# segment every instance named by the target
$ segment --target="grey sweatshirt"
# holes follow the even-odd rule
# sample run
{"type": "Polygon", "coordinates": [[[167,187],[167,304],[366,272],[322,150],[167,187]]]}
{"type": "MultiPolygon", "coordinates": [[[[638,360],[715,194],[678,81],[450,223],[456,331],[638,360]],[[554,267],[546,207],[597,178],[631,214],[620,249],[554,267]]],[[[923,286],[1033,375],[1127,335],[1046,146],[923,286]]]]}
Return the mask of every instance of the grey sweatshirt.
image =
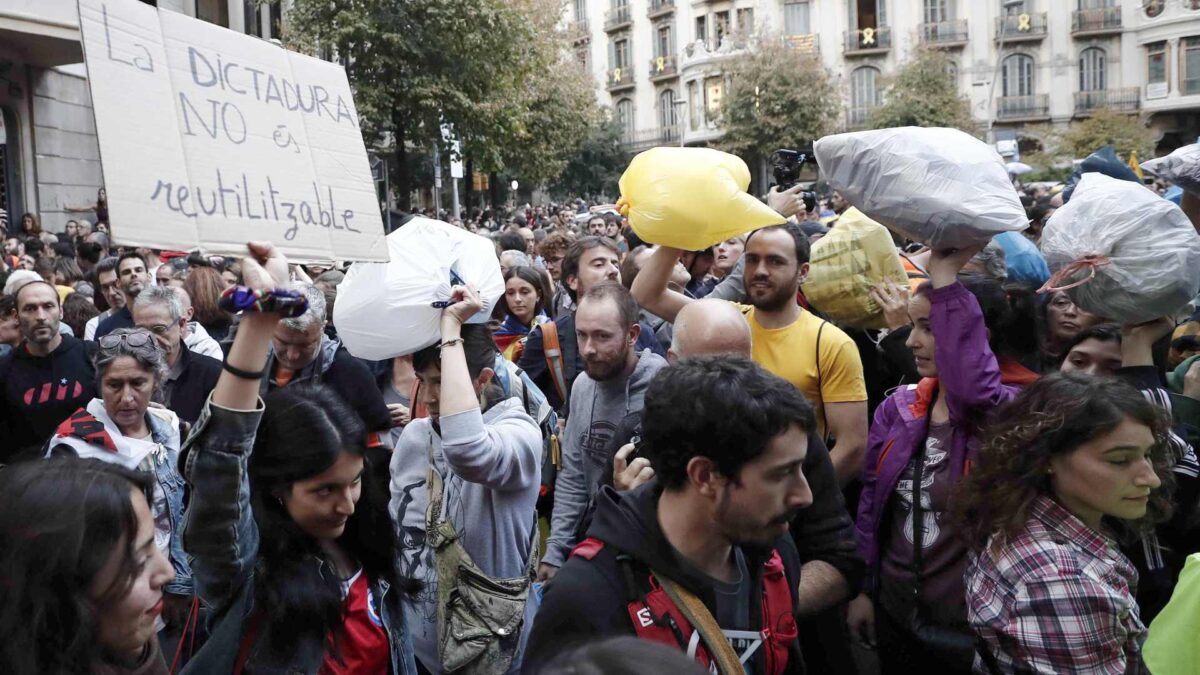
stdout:
{"type": "MultiPolygon", "coordinates": [[[[430,447],[445,487],[443,507],[473,562],[489,576],[505,578],[524,574],[531,552],[535,507],[540,487],[542,443],[541,432],[517,399],[507,399],[481,414],[477,409],[440,417],[440,437],[428,418],[415,420],[405,428],[392,456],[389,512],[399,531],[399,574],[422,581],[425,587],[413,598],[404,600],[408,628],[412,633],[415,656],[430,672],[441,673],[437,641],[437,577],[433,549],[426,545],[427,482],[430,447]]],[[[526,612],[525,628],[532,624],[533,603],[526,612]]]]}
{"type": "Polygon", "coordinates": [[[562,466],[556,479],[550,534],[542,562],[561,567],[575,543],[575,532],[604,472],[605,465],[613,461],[606,451],[609,442],[624,416],[642,410],[645,391],[656,373],[667,365],[667,360],[647,349],[639,353],[637,365],[631,375],[598,382],[581,372],[572,386],[569,414],[563,441],[562,466]]]}

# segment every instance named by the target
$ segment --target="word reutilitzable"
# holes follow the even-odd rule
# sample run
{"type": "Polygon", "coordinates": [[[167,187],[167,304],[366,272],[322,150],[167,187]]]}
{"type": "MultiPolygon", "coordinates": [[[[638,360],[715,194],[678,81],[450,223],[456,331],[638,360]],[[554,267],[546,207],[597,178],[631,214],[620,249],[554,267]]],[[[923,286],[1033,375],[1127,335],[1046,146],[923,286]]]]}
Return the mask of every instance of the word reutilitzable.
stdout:
{"type": "Polygon", "coordinates": [[[265,186],[258,180],[252,181],[243,171],[232,181],[227,182],[220,169],[216,169],[216,186],[177,184],[159,178],[150,197],[150,201],[161,201],[171,210],[193,219],[203,216],[214,216],[219,212],[221,217],[274,221],[288,226],[282,235],[288,242],[294,239],[301,225],[316,226],[359,233],[351,224],[356,214],[352,209],[337,210],[332,187],[324,186],[324,202],[321,187],[312,182],[312,199],[284,198],[274,185],[269,176],[265,178],[265,186]]]}

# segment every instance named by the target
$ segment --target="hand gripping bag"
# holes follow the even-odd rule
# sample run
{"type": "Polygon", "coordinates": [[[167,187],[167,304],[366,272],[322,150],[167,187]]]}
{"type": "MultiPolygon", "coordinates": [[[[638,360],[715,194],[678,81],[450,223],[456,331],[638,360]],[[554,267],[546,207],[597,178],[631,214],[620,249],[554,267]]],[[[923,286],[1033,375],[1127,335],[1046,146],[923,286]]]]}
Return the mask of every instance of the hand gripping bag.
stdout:
{"type": "Polygon", "coordinates": [[[1196,195],[1200,195],[1200,144],[1192,144],[1179,148],[1165,157],[1148,160],[1140,165],[1144,171],[1156,177],[1168,180],[1186,191],[1196,195]]]}
{"type": "Polygon", "coordinates": [[[418,216],[386,237],[390,261],[386,263],[355,263],[349,270],[339,289],[333,317],[340,337],[353,356],[371,360],[380,360],[411,353],[439,341],[441,309],[430,306],[433,302],[449,300],[453,275],[476,288],[483,302],[483,310],[469,321],[478,322],[486,319],[503,292],[504,284],[491,240],[439,221],[418,216]]]}
{"type": "Polygon", "coordinates": [[[1192,300],[1200,289],[1200,237],[1180,208],[1141,185],[1094,173],[1083,174],[1071,201],[1056,211],[1044,228],[1040,246],[1053,275],[1040,292],[1066,290],[1074,303],[1090,312],[1122,324],[1139,323],[1174,314],[1192,300]]]}
{"type": "Polygon", "coordinates": [[[1000,232],[1025,230],[1029,222],[1001,159],[992,147],[965,133],[954,129],[905,127],[831,135],[817,141],[814,148],[821,171],[829,185],[867,216],[910,239],[922,242],[935,249],[959,248],[984,242],[1000,232]]]}
{"type": "Polygon", "coordinates": [[[882,309],[869,295],[870,286],[882,282],[889,282],[904,286],[908,284],[907,275],[890,234],[885,227],[870,219],[852,206],[840,216],[832,230],[812,245],[809,274],[802,288],[807,300],[836,324],[840,326],[877,329],[885,327],[882,309]]]}
{"type": "Polygon", "coordinates": [[[635,233],[646,242],[688,250],[702,250],[731,237],[786,221],[782,216],[746,192],[751,175],[744,161],[734,155],[707,148],[657,147],[638,154],[631,162],[619,181],[621,197],[617,204],[620,212],[627,217],[635,233]]]}

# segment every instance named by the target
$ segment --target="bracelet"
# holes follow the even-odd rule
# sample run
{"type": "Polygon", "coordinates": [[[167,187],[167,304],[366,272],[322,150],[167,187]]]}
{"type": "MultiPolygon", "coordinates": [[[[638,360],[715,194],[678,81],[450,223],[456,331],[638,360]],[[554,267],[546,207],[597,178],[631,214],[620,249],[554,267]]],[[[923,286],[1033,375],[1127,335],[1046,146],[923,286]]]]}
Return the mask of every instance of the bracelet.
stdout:
{"type": "Polygon", "coordinates": [[[269,312],[278,313],[285,318],[293,318],[304,314],[308,308],[308,300],[301,292],[285,288],[267,289],[253,289],[243,286],[236,286],[225,289],[218,302],[219,308],[231,313],[244,312],[269,312]]]}
{"type": "Polygon", "coordinates": [[[458,344],[463,344],[464,340],[460,337],[458,338],[454,338],[450,340],[439,343],[439,349],[440,349],[458,344]]]}
{"type": "Polygon", "coordinates": [[[228,363],[227,359],[222,362],[223,370],[239,378],[249,380],[261,380],[265,373],[265,368],[257,372],[247,371],[236,367],[228,363]]]}

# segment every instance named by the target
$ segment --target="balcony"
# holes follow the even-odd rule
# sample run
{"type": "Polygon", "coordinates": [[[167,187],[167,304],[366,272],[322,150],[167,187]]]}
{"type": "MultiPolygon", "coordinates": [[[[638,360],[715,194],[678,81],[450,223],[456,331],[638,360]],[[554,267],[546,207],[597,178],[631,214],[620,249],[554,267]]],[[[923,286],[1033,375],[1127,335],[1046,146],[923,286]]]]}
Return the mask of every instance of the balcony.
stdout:
{"type": "Polygon", "coordinates": [[[1074,108],[1076,116],[1085,116],[1099,109],[1108,109],[1121,112],[1136,112],[1140,106],[1140,87],[1107,90],[1083,91],[1074,93],[1074,108]]]}
{"type": "Polygon", "coordinates": [[[968,25],[965,19],[952,21],[920,24],[919,29],[921,43],[933,47],[949,48],[966,46],[968,39],[968,25]]]}
{"type": "Polygon", "coordinates": [[[609,9],[605,15],[604,31],[608,32],[612,32],[629,27],[632,23],[632,16],[631,7],[626,4],[609,9]]]}
{"type": "Polygon", "coordinates": [[[1077,37],[1083,37],[1096,36],[1122,32],[1122,18],[1120,6],[1072,11],[1072,36],[1077,37]]]}
{"type": "Polygon", "coordinates": [[[1047,119],[1049,115],[1049,104],[1048,95],[1018,96],[1007,96],[998,98],[997,113],[997,120],[1009,122],[1018,121],[1033,121],[1047,119]]]}
{"type": "Polygon", "coordinates": [[[876,28],[865,28],[844,33],[845,43],[844,56],[862,56],[885,53],[891,48],[892,38],[890,29],[887,25],[876,28]]]}
{"type": "Polygon", "coordinates": [[[609,92],[616,92],[634,87],[634,74],[632,68],[621,66],[617,66],[607,70],[607,78],[606,87],[609,92]]]}
{"type": "Polygon", "coordinates": [[[647,12],[647,17],[652,19],[672,13],[675,9],[675,0],[651,0],[647,12]]]}
{"type": "Polygon", "coordinates": [[[650,60],[650,66],[649,74],[651,82],[658,82],[673,78],[678,77],[678,69],[677,58],[674,56],[660,56],[650,60]]]}
{"type": "Polygon", "coordinates": [[[629,151],[638,152],[655,147],[676,145],[680,143],[681,126],[677,125],[636,131],[631,134],[624,134],[621,142],[623,147],[629,151]]]}
{"type": "Polygon", "coordinates": [[[566,30],[569,39],[574,43],[579,43],[590,39],[590,23],[585,19],[569,23],[566,30]]]}
{"type": "Polygon", "coordinates": [[[996,26],[996,40],[1010,43],[1040,40],[1044,39],[1047,33],[1047,13],[1031,13],[997,18],[995,22],[996,26]]]}
{"type": "Polygon", "coordinates": [[[813,34],[805,34],[788,36],[785,40],[789,46],[803,53],[819,56],[819,34],[811,33],[813,34]]]}

